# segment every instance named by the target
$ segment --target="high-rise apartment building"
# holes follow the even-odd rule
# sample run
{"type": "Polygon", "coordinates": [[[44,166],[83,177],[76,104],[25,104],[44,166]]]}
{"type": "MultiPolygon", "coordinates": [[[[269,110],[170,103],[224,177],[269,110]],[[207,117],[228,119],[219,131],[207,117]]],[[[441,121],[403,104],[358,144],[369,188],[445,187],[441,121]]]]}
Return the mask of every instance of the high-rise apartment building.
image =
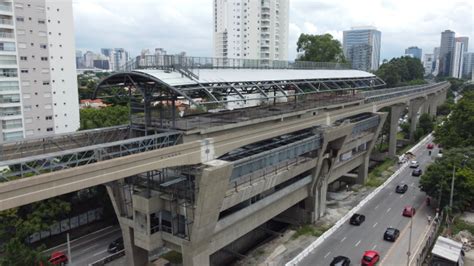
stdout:
{"type": "Polygon", "coordinates": [[[468,51],[469,37],[456,37],[455,40],[455,42],[462,42],[464,47],[464,53],[466,53],[468,51]]]}
{"type": "Polygon", "coordinates": [[[415,46],[411,46],[413,47],[407,47],[409,48],[405,49],[405,55],[411,55],[415,58],[417,58],[421,60],[422,54],[422,49],[415,46]]]}
{"type": "Polygon", "coordinates": [[[0,141],[4,141],[27,137],[69,132],[77,130],[79,126],[79,110],[75,55],[75,45],[72,6],[72,0],[57,1],[53,0],[5,0],[0,2],[0,128],[0,141]]]}
{"type": "Polygon", "coordinates": [[[214,0],[214,8],[213,12],[214,20],[213,40],[214,44],[214,56],[220,58],[262,59],[264,60],[288,60],[288,39],[289,17],[289,0],[260,0],[256,1],[240,0],[214,0]]]}
{"type": "Polygon", "coordinates": [[[439,57],[439,72],[438,74],[443,76],[447,76],[451,74],[452,66],[451,68],[452,55],[454,51],[455,41],[455,32],[454,32],[450,30],[445,30],[445,31],[441,33],[441,39],[439,57]]]}
{"type": "Polygon", "coordinates": [[[470,78],[472,77],[472,75],[474,68],[474,53],[472,52],[470,53],[466,53],[464,54],[463,63],[463,77],[470,78]]]}
{"type": "Polygon", "coordinates": [[[352,27],[351,30],[343,31],[343,49],[346,59],[352,62],[353,69],[354,68],[367,71],[375,71],[379,68],[381,40],[381,32],[373,27],[352,27]]]}
{"type": "Polygon", "coordinates": [[[464,42],[455,42],[455,46],[452,57],[452,64],[451,77],[458,78],[462,78],[463,68],[464,47],[464,42]]]}
{"type": "Polygon", "coordinates": [[[434,68],[433,69],[434,65],[433,61],[434,59],[434,55],[432,54],[425,54],[423,60],[423,64],[425,72],[425,75],[429,75],[433,72],[434,68]]]}
{"type": "Polygon", "coordinates": [[[122,48],[104,49],[103,47],[102,52],[106,51],[106,54],[103,55],[110,57],[110,69],[113,71],[120,71],[121,67],[125,66],[129,60],[129,56],[127,51],[124,51],[126,50],[122,48]],[[108,54],[110,55],[105,55],[108,54]]]}

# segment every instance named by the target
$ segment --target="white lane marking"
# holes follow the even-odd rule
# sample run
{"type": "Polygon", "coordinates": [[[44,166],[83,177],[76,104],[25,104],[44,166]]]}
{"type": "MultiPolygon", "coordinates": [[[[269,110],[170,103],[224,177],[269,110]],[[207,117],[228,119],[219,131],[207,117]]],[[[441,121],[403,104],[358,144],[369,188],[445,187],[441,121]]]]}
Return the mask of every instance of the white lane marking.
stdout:
{"type": "Polygon", "coordinates": [[[95,248],[96,248],[97,245],[93,245],[89,247],[84,249],[80,250],[80,253],[84,253],[89,250],[95,248]]]}
{"type": "Polygon", "coordinates": [[[342,243],[345,239],[346,241],[346,237],[344,237],[340,242],[342,243]]]}
{"type": "Polygon", "coordinates": [[[376,222],[373,226],[373,228],[377,226],[378,222],[376,222]]]}
{"type": "Polygon", "coordinates": [[[376,205],[374,209],[376,209],[380,206],[378,205],[380,204],[376,205]]]}
{"type": "Polygon", "coordinates": [[[399,196],[401,197],[399,198],[401,198],[405,195],[403,194],[399,196]]]}
{"type": "Polygon", "coordinates": [[[96,256],[101,254],[107,252],[106,248],[105,250],[103,250],[99,252],[93,254],[93,256],[96,256]]]}
{"type": "Polygon", "coordinates": [[[330,255],[331,252],[329,252],[323,257],[325,258],[330,255]]]}
{"type": "Polygon", "coordinates": [[[390,208],[388,208],[386,212],[387,213],[392,209],[390,208]]]}
{"type": "Polygon", "coordinates": [[[372,250],[375,250],[377,246],[378,245],[374,245],[372,248],[372,250]]]}
{"type": "Polygon", "coordinates": [[[414,184],[414,182],[409,185],[411,186],[415,185],[414,184]]]}
{"type": "Polygon", "coordinates": [[[355,248],[356,247],[360,244],[361,240],[360,240],[355,244],[355,248]]]}

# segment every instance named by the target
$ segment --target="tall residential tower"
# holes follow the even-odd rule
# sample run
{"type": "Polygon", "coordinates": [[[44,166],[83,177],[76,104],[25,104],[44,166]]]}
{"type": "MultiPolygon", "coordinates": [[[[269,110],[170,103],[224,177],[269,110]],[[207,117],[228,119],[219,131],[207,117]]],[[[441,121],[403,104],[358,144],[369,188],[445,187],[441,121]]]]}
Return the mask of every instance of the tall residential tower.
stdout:
{"type": "Polygon", "coordinates": [[[438,74],[442,76],[446,76],[450,75],[452,68],[451,64],[453,52],[454,52],[455,40],[455,32],[449,30],[445,30],[445,31],[441,33],[441,40],[439,54],[439,72],[438,74]]]}
{"type": "Polygon", "coordinates": [[[375,71],[379,68],[381,40],[381,32],[373,27],[352,27],[351,30],[343,31],[343,49],[346,59],[352,62],[353,68],[368,71],[375,71]]]}
{"type": "Polygon", "coordinates": [[[409,48],[405,49],[405,55],[410,55],[421,60],[422,54],[422,49],[417,47],[418,46],[413,46],[411,47],[407,47],[409,48]]]}
{"type": "Polygon", "coordinates": [[[214,0],[214,11],[213,9],[214,21],[213,37],[214,45],[214,56],[220,58],[260,59],[267,60],[288,60],[288,39],[289,17],[289,0],[260,0],[256,1],[240,0],[214,0]]]}
{"type": "Polygon", "coordinates": [[[45,135],[75,131],[79,128],[79,110],[75,55],[75,47],[72,4],[72,0],[5,0],[0,3],[0,118],[0,142],[24,137],[45,135]]]}

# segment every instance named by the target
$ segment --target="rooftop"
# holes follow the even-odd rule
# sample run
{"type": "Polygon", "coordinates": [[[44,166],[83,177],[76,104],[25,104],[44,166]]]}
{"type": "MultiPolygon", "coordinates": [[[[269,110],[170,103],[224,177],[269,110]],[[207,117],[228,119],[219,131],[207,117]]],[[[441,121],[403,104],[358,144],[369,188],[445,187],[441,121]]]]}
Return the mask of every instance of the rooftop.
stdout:
{"type": "Polygon", "coordinates": [[[445,237],[439,236],[436,242],[432,251],[432,254],[437,256],[448,260],[454,262],[458,262],[461,254],[462,247],[462,243],[460,243],[445,237]]]}

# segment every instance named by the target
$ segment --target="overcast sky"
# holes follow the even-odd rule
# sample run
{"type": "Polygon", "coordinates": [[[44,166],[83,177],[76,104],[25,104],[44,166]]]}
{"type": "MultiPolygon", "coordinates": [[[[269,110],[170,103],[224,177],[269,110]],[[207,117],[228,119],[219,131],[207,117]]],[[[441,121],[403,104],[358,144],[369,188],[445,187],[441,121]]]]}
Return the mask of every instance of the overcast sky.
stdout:
{"type": "MultiPolygon", "coordinates": [[[[381,60],[401,56],[407,46],[417,46],[423,49],[423,54],[432,52],[434,47],[440,45],[440,33],[446,29],[454,30],[457,36],[466,36],[470,38],[469,50],[474,52],[474,1],[469,0],[299,0],[290,0],[289,39],[289,61],[296,57],[296,40],[301,33],[320,34],[329,33],[342,42],[342,31],[354,26],[372,25],[378,28],[382,33],[381,60]]],[[[125,48],[134,57],[144,48],[162,47],[170,53],[177,53],[183,51],[192,56],[212,56],[212,10],[213,0],[73,0],[77,49],[99,52],[103,47],[125,48]]]]}

